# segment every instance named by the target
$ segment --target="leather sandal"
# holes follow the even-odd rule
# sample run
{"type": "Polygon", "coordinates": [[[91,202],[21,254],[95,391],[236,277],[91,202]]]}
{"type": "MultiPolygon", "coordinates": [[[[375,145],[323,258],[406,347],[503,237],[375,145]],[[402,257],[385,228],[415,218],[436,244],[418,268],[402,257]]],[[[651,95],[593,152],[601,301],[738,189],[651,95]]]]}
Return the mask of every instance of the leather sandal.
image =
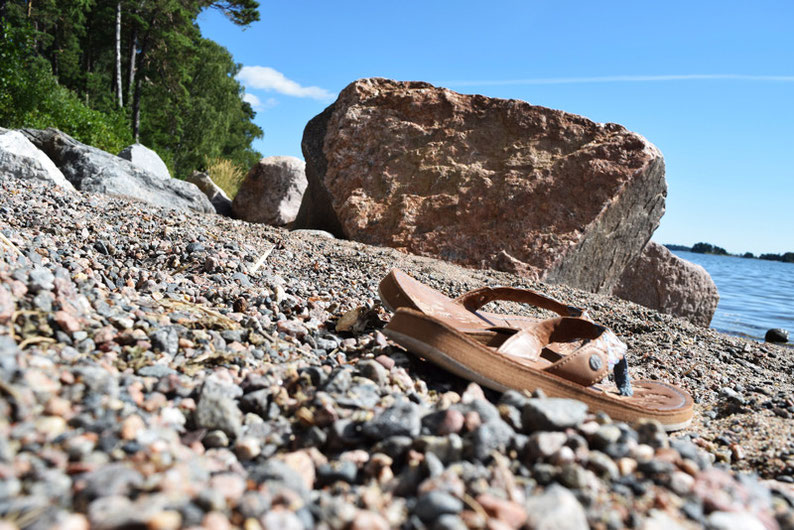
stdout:
{"type": "Polygon", "coordinates": [[[470,291],[455,299],[450,298],[437,290],[420,282],[398,269],[393,269],[379,284],[379,295],[384,306],[393,313],[400,308],[409,308],[437,318],[462,331],[472,331],[492,327],[520,328],[536,323],[542,319],[515,315],[504,315],[480,311],[487,303],[495,301],[508,301],[528,304],[540,308],[549,310],[561,316],[587,318],[585,311],[575,307],[566,305],[558,301],[527,289],[507,287],[486,287],[470,291]]]}
{"type": "Polygon", "coordinates": [[[453,320],[406,308],[399,308],[383,332],[394,342],[459,376],[498,391],[542,389],[549,396],[575,399],[586,403],[592,411],[607,413],[614,420],[632,422],[645,418],[657,420],[669,431],[681,429],[690,423],[694,413],[692,398],[686,391],[675,386],[655,381],[629,381],[626,357],[626,347],[609,329],[584,319],[565,317],[536,321],[521,328],[495,326],[463,331],[452,324],[453,320]],[[601,383],[610,373],[614,372],[615,386],[601,383]]]}

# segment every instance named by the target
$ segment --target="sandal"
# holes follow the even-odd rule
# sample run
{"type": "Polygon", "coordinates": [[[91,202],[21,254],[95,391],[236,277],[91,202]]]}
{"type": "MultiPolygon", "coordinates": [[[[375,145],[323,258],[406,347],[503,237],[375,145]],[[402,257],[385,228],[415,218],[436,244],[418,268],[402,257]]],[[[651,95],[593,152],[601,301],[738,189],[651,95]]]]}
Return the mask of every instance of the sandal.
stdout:
{"type": "Polygon", "coordinates": [[[681,429],[690,423],[694,413],[692,397],[685,391],[672,385],[654,381],[629,381],[625,346],[609,329],[584,319],[564,317],[537,321],[519,329],[512,327],[484,327],[466,332],[450,324],[450,320],[411,309],[400,308],[383,331],[389,338],[409,350],[461,377],[498,391],[542,389],[549,396],[575,399],[586,403],[591,410],[605,412],[614,420],[632,422],[645,418],[657,420],[669,431],[681,429]],[[616,387],[610,389],[598,383],[607,377],[610,371],[614,371],[616,387]]]}
{"type": "Polygon", "coordinates": [[[420,282],[398,269],[393,269],[379,284],[379,295],[384,306],[393,313],[400,308],[409,308],[440,319],[456,329],[463,331],[473,331],[493,327],[522,328],[538,322],[543,319],[514,315],[504,315],[478,311],[487,303],[499,300],[523,303],[551,311],[561,316],[587,318],[586,313],[581,309],[567,305],[527,289],[507,287],[484,287],[470,291],[453,300],[442,293],[420,282]]]}

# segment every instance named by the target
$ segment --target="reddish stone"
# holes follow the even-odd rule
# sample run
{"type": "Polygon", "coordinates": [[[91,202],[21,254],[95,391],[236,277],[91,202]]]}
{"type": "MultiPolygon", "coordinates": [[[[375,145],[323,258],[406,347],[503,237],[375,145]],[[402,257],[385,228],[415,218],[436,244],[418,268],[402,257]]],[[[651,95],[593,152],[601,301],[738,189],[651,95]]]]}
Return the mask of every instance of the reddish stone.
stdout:
{"type": "Polygon", "coordinates": [[[502,267],[509,261],[509,269],[592,291],[609,292],[627,265],[638,256],[660,221],[666,193],[663,158],[659,150],[639,135],[616,124],[600,124],[583,117],[518,101],[460,94],[422,82],[401,82],[376,78],[358,80],[346,87],[333,104],[307,124],[302,143],[309,185],[294,226],[319,229],[365,243],[399,248],[412,253],[436,257],[472,267],[502,267]]]}
{"type": "Polygon", "coordinates": [[[516,529],[521,527],[527,519],[527,512],[520,504],[485,493],[480,495],[476,499],[489,515],[505,523],[511,528],[516,529]]]}
{"type": "Polygon", "coordinates": [[[625,269],[612,293],[616,296],[665,313],[685,318],[696,324],[707,327],[710,323],[719,301],[718,290],[707,271],[702,267],[677,257],[664,246],[650,241],[639,256],[625,269]]]}

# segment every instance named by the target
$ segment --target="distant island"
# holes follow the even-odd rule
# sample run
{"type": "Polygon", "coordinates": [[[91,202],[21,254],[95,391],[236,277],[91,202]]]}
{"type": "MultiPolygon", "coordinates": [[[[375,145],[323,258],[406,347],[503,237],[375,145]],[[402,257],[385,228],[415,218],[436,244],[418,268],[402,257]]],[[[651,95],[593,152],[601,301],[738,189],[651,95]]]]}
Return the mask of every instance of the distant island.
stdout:
{"type": "Polygon", "coordinates": [[[730,254],[724,248],[704,242],[699,242],[691,247],[674,244],[663,245],[672,251],[686,251],[695,253],[719,255],[775,261],[790,263],[794,263],[794,252],[788,252],[781,254],[764,253],[756,257],[753,253],[749,252],[741,254],[730,254]]]}

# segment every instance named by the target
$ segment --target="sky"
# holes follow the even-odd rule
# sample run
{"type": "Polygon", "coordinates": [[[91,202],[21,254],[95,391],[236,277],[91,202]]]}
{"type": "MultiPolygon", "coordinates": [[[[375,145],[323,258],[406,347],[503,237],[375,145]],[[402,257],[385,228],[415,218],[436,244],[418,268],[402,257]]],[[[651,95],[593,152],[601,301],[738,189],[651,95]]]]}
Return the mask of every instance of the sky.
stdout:
{"type": "Polygon", "coordinates": [[[345,1],[260,1],[261,20],[244,30],[228,22],[219,11],[207,10],[198,18],[203,35],[225,46],[242,67],[238,77],[266,135],[253,146],[265,156],[286,155],[302,158],[300,143],[305,124],[335,100],[336,94],[355,79],[378,76],[401,80],[422,80],[463,93],[516,99],[585,116],[599,122],[616,122],[644,136],[661,150],[665,158],[668,189],[666,212],[653,238],[657,242],[690,245],[702,241],[718,245],[733,253],[782,253],[794,250],[794,1],[605,1],[419,1],[383,2],[345,1]]]}

